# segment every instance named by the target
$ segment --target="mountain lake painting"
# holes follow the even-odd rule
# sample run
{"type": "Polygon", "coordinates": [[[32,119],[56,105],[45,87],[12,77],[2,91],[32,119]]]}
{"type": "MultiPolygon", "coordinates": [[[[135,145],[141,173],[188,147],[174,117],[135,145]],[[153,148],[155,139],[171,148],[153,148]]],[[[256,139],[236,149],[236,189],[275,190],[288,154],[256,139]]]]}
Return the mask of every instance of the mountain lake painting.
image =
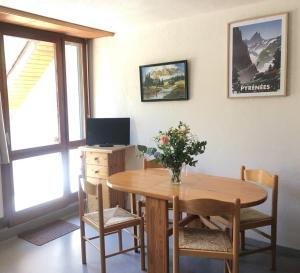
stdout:
{"type": "Polygon", "coordinates": [[[139,67],[140,71],[141,97],[141,101],[158,101],[181,100],[188,100],[187,68],[187,60],[171,62],[166,63],[154,64],[141,66],[139,67]]]}
{"type": "Polygon", "coordinates": [[[285,95],[286,67],[286,26],[287,14],[273,16],[230,24],[230,35],[229,52],[230,56],[229,69],[229,97],[264,96],[285,95]]]}

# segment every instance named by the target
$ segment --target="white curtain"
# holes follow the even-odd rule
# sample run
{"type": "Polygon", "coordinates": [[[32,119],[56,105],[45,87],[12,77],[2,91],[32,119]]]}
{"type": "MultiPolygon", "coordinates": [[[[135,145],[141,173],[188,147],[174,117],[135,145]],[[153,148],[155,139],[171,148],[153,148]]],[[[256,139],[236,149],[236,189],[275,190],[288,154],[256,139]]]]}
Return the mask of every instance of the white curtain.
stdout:
{"type": "Polygon", "coordinates": [[[5,131],[3,115],[1,97],[0,100],[0,164],[8,164],[9,162],[9,158],[7,142],[5,131]]]}

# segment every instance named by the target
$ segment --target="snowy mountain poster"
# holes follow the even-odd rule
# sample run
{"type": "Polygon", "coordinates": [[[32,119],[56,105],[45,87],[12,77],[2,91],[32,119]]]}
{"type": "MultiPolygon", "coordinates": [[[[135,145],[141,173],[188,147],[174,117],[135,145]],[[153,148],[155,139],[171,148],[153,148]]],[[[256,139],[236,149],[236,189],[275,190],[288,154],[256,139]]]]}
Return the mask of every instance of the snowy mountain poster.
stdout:
{"type": "Polygon", "coordinates": [[[277,15],[233,23],[229,24],[229,50],[228,89],[228,97],[238,97],[277,96],[282,96],[286,95],[286,53],[287,47],[287,14],[277,15]]]}

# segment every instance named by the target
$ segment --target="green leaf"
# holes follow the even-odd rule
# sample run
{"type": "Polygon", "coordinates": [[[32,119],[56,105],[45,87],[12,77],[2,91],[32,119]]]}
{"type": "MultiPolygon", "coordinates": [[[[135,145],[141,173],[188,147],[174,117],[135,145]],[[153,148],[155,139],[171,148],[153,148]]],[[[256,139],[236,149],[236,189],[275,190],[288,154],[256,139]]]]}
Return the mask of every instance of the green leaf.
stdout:
{"type": "Polygon", "coordinates": [[[147,149],[145,153],[151,156],[154,155],[157,150],[158,149],[150,147],[148,148],[147,149]]]}
{"type": "Polygon", "coordinates": [[[144,145],[137,145],[137,148],[140,152],[145,153],[146,153],[147,149],[148,148],[144,145]]]}

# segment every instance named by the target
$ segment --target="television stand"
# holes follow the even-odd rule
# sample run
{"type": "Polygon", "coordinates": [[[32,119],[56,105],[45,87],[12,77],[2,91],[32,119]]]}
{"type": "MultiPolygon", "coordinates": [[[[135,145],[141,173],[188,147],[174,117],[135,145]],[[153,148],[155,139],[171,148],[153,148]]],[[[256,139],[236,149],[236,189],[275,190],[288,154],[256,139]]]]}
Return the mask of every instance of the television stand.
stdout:
{"type": "MultiPolygon", "coordinates": [[[[99,147],[99,145],[92,146],[88,146],[78,147],[81,153],[82,165],[81,171],[84,178],[88,179],[89,182],[96,184],[100,183],[102,184],[103,198],[103,208],[109,208],[114,207],[118,205],[123,208],[126,208],[126,193],[122,192],[112,189],[108,188],[107,183],[109,176],[118,172],[121,172],[125,170],[125,154],[126,150],[130,149],[134,149],[135,145],[130,145],[126,146],[122,145],[115,145],[112,147],[99,147]]],[[[87,201],[88,199],[87,206],[90,212],[97,209],[98,200],[97,200],[92,196],[88,196],[87,201]]]]}
{"type": "Polygon", "coordinates": [[[99,147],[114,147],[114,145],[112,144],[107,143],[103,144],[99,144],[99,147]]]}

